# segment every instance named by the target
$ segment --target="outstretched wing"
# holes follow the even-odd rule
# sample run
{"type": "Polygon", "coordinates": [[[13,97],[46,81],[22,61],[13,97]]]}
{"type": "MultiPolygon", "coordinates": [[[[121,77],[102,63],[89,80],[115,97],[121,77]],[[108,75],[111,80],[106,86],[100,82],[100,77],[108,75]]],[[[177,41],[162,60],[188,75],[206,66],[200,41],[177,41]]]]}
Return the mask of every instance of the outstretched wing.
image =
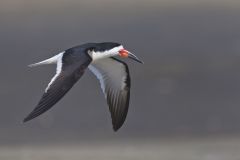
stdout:
{"type": "Polygon", "coordinates": [[[28,121],[40,115],[48,110],[62,98],[73,86],[81,77],[88,66],[92,60],[90,57],[85,54],[78,54],[78,56],[74,56],[74,53],[70,52],[64,52],[58,56],[57,63],[57,70],[55,75],[50,82],[45,90],[45,92],[42,97],[35,109],[24,119],[24,122],[28,121]]]}
{"type": "Polygon", "coordinates": [[[119,60],[114,58],[106,58],[94,62],[88,67],[96,76],[99,80],[106,99],[109,106],[109,109],[111,113],[113,127],[114,131],[117,131],[123,124],[126,118],[129,106],[130,92],[130,77],[128,68],[127,64],[122,61],[119,60]]]}

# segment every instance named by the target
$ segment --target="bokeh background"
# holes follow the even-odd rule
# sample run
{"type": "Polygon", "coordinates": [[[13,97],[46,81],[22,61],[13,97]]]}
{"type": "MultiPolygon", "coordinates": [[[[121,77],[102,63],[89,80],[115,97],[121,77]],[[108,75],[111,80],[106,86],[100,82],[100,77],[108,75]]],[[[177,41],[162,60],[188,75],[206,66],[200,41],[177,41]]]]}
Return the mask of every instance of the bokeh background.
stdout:
{"type": "Polygon", "coordinates": [[[67,159],[71,160],[80,159],[132,159],[211,160],[240,160],[240,154],[240,43],[240,1],[232,0],[123,0],[43,0],[39,1],[25,0],[0,0],[0,74],[0,159],[38,160],[67,159]],[[116,133],[112,131],[110,116],[107,105],[97,80],[93,74],[88,71],[68,94],[51,110],[38,118],[23,124],[22,119],[34,108],[55,71],[55,66],[45,66],[29,69],[27,65],[50,57],[70,47],[87,42],[113,41],[121,43],[145,62],[144,66],[126,59],[130,68],[132,84],[130,108],[126,122],[122,128],[116,133]]]}

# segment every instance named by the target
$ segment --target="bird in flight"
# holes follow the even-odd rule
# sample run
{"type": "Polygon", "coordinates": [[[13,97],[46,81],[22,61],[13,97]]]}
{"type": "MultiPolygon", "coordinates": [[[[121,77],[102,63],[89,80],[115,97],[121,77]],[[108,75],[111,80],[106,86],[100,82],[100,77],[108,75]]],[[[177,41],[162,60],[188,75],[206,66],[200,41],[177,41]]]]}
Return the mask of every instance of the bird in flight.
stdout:
{"type": "Polygon", "coordinates": [[[129,106],[130,94],[130,76],[128,67],[126,63],[114,57],[119,56],[125,58],[129,58],[138,62],[143,63],[132,53],[123,48],[123,45],[118,43],[108,42],[103,43],[88,43],[71,48],[64,51],[46,60],[36,63],[29,65],[31,67],[48,64],[57,64],[56,74],[51,80],[37,106],[33,110],[23,121],[26,122],[37,117],[45,112],[55,105],[73,86],[82,76],[87,68],[95,75],[100,82],[101,88],[107,101],[111,115],[112,120],[113,130],[116,131],[122,126],[126,118],[129,106]]]}

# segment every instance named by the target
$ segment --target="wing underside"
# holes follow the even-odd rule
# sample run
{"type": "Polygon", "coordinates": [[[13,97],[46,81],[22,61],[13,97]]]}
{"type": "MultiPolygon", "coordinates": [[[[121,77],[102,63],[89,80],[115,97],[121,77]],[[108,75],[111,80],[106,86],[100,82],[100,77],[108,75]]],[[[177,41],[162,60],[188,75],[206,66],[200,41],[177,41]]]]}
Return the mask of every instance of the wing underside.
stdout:
{"type": "Polygon", "coordinates": [[[92,63],[89,67],[89,68],[96,76],[99,80],[104,94],[108,104],[112,119],[113,129],[116,131],[122,126],[126,118],[129,106],[130,92],[130,77],[128,67],[125,63],[117,59],[113,58],[106,58],[92,63]]]}

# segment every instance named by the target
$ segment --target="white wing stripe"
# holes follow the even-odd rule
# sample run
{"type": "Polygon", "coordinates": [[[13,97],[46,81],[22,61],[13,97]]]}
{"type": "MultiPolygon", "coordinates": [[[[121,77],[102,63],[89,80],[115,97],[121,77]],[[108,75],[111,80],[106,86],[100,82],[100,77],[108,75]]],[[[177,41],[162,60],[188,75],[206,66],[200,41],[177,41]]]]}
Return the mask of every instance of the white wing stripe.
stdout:
{"type": "Polygon", "coordinates": [[[55,56],[56,57],[57,55],[57,67],[55,76],[53,77],[45,90],[46,93],[50,87],[56,79],[60,74],[62,70],[62,59],[64,52],[62,52],[55,56]]]}
{"type": "Polygon", "coordinates": [[[105,96],[106,96],[105,90],[105,86],[104,81],[105,81],[105,77],[103,77],[103,76],[93,65],[89,65],[88,67],[95,75],[100,82],[101,88],[102,89],[105,96]]]}

